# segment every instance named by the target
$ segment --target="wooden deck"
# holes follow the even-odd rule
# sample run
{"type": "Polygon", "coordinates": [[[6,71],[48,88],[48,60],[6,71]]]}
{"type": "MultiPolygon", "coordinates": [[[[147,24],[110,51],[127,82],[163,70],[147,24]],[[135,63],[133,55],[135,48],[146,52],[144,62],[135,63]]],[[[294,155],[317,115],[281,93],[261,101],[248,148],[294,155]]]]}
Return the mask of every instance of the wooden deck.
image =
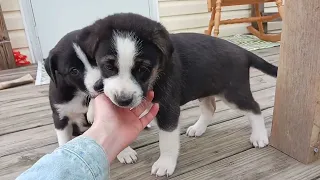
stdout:
{"type": "MultiPolygon", "coordinates": [[[[181,149],[176,170],[170,178],[188,180],[237,179],[246,179],[250,180],[257,179],[277,179],[281,180],[286,179],[309,180],[320,179],[320,161],[308,165],[304,165],[271,147],[256,149],[249,143],[250,129],[249,121],[242,113],[231,109],[217,99],[217,109],[212,123],[202,137],[196,138],[190,138],[185,135],[186,129],[196,121],[200,112],[197,102],[192,102],[182,107],[181,121],[181,149]]],[[[28,85],[0,91],[0,180],[13,179],[44,155],[54,150],[57,146],[57,141],[52,122],[50,109],[48,101],[48,85],[41,86],[28,85]]],[[[111,173],[112,179],[135,180],[156,178],[150,174],[152,164],[156,161],[159,155],[157,127],[153,126],[151,129],[143,131],[139,137],[131,146],[138,151],[138,163],[128,165],[120,164],[117,160],[112,164],[111,173]]],[[[260,104],[268,128],[270,132],[272,118],[276,80],[252,68],[251,73],[251,88],[256,99],[260,104]]],[[[0,71],[0,81],[16,78],[27,73],[35,74],[35,66],[22,69],[6,71],[0,71]]],[[[279,48],[272,48],[254,52],[276,65],[279,57],[279,48]]]]}

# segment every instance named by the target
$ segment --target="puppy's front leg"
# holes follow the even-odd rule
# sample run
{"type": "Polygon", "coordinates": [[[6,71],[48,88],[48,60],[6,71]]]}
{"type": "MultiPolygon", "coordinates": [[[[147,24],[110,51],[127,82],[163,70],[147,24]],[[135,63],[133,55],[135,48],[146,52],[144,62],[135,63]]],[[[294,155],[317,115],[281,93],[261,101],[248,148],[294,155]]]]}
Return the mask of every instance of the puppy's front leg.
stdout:
{"type": "Polygon", "coordinates": [[[127,147],[117,155],[117,158],[121,163],[126,164],[135,163],[137,160],[137,155],[136,151],[131,148],[129,145],[128,147],[127,147]]]}
{"type": "Polygon", "coordinates": [[[72,127],[70,123],[69,122],[69,118],[66,116],[61,119],[57,113],[53,113],[53,116],[55,129],[57,136],[59,146],[61,146],[63,145],[72,139],[72,127]]]}
{"type": "Polygon", "coordinates": [[[159,138],[160,156],[158,160],[153,164],[152,168],[151,173],[157,176],[162,176],[166,175],[168,176],[172,175],[176,167],[180,146],[180,131],[178,123],[179,113],[180,115],[180,110],[179,105],[178,107],[174,107],[174,109],[170,108],[170,110],[160,106],[160,111],[157,117],[158,126],[160,127],[159,138]]]}
{"type": "Polygon", "coordinates": [[[91,124],[93,124],[94,120],[94,101],[95,100],[91,99],[88,106],[88,110],[86,115],[87,117],[87,121],[91,124]]]}

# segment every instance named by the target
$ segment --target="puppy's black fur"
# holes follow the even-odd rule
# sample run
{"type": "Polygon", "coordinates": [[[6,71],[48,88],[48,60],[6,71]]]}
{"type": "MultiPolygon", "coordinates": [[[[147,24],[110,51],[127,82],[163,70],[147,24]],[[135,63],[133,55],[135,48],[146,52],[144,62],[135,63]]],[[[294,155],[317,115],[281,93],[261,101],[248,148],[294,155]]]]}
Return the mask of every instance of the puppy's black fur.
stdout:
{"type": "MultiPolygon", "coordinates": [[[[90,57],[96,59],[99,65],[103,66],[99,61],[112,50],[112,37],[115,31],[124,32],[133,32],[137,38],[143,42],[142,47],[147,46],[154,49],[153,51],[141,50],[147,57],[152,57],[151,53],[157,52],[157,58],[148,59],[158,63],[158,67],[159,77],[154,84],[155,97],[154,101],[160,102],[160,111],[157,117],[160,129],[171,130],[176,128],[180,110],[179,106],[196,99],[213,95],[219,95],[224,96],[227,101],[235,104],[240,110],[248,110],[256,113],[260,113],[259,105],[254,100],[250,91],[249,76],[249,68],[252,66],[272,76],[277,77],[277,68],[254,54],[225,40],[200,34],[192,33],[169,34],[161,24],[139,15],[128,13],[122,13],[109,16],[103,19],[96,21],[93,25],[83,29],[78,41],[84,48],[90,57]]],[[[102,76],[105,78],[111,77],[102,68],[102,76]]]]}
{"type": "MultiPolygon", "coordinates": [[[[51,79],[49,87],[49,97],[55,129],[62,131],[69,131],[65,133],[70,133],[70,130],[65,129],[69,123],[72,128],[72,132],[74,136],[84,133],[79,129],[86,129],[90,126],[86,120],[86,112],[90,99],[90,95],[84,83],[84,78],[85,68],[83,64],[76,54],[72,44],[76,39],[81,30],[77,30],[69,33],[64,36],[50,52],[48,58],[44,62],[45,69],[51,79]],[[59,111],[58,105],[64,106],[59,111]]],[[[89,63],[93,66],[97,66],[96,61],[90,59],[89,63]]],[[[99,86],[98,84],[95,89],[103,89],[101,81],[99,86]]],[[[60,138],[58,134],[58,140],[60,145],[62,144],[60,138]]]]}
{"type": "Polygon", "coordinates": [[[154,164],[152,172],[160,176],[166,174],[172,174],[176,164],[177,153],[179,148],[178,143],[179,134],[175,131],[178,126],[178,121],[180,113],[180,106],[190,101],[211,96],[219,96],[229,103],[234,105],[240,109],[250,113],[252,122],[254,122],[252,134],[250,139],[256,146],[263,147],[268,144],[267,132],[264,124],[259,105],[254,99],[250,90],[249,75],[249,71],[250,67],[254,67],[272,76],[277,77],[277,67],[272,65],[254,54],[225,40],[201,34],[191,33],[187,33],[169,34],[167,30],[159,23],[139,15],[130,13],[122,13],[109,16],[103,19],[96,21],[94,24],[83,29],[79,36],[78,43],[87,53],[90,57],[95,59],[102,72],[102,79],[107,80],[117,76],[118,71],[111,70],[119,68],[116,63],[110,64],[103,59],[114,54],[116,58],[114,38],[119,33],[126,34],[124,33],[134,34],[134,38],[139,44],[139,52],[133,61],[136,63],[138,58],[153,62],[149,70],[150,72],[147,76],[144,81],[140,81],[134,70],[135,66],[131,69],[131,74],[134,79],[134,83],[139,83],[144,96],[148,90],[153,89],[155,93],[154,101],[160,103],[160,110],[157,116],[158,127],[166,133],[160,133],[160,141],[168,141],[160,144],[160,150],[165,149],[156,163],[154,164]],[[167,132],[171,132],[175,136],[170,137],[167,132]],[[257,121],[253,121],[256,117],[257,121]]]}

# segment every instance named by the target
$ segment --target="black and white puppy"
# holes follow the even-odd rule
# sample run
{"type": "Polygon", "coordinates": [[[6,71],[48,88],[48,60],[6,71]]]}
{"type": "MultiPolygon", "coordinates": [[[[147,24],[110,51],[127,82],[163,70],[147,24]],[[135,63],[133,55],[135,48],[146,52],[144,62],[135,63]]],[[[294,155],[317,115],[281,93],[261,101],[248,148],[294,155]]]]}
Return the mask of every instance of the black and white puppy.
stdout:
{"type": "MultiPolygon", "coordinates": [[[[65,35],[50,52],[48,57],[45,61],[45,68],[51,79],[49,87],[49,97],[55,129],[57,134],[58,142],[60,146],[71,140],[73,136],[78,136],[88,129],[93,121],[93,104],[90,100],[103,91],[103,85],[100,71],[97,66],[96,61],[88,58],[78,45],[73,42],[75,42],[80,31],[76,30],[65,35]]],[[[131,163],[137,160],[135,151],[132,148],[128,147],[120,153],[119,153],[117,157],[120,162],[125,163],[131,163]]]]}
{"type": "Polygon", "coordinates": [[[132,108],[138,105],[146,95],[148,90],[153,89],[155,93],[155,101],[160,103],[160,110],[157,116],[157,122],[160,129],[159,135],[160,157],[152,166],[152,173],[158,176],[171,175],[175,169],[180,148],[179,137],[180,133],[178,120],[180,113],[180,106],[188,102],[196,99],[200,100],[201,115],[198,121],[188,129],[187,136],[199,136],[203,134],[210,123],[214,112],[212,101],[213,96],[218,96],[225,102],[246,112],[251,123],[252,129],[250,140],[255,147],[265,147],[268,143],[268,137],[264,122],[259,105],[254,99],[250,90],[249,75],[249,68],[254,67],[272,76],[277,77],[277,68],[254,54],[242,48],[224,40],[201,34],[189,33],[169,34],[167,30],[159,23],[142,16],[130,13],[113,14],[97,21],[93,24],[83,29],[79,37],[79,45],[91,58],[96,59],[97,63],[100,68],[104,86],[104,93],[119,107],[132,108]]]}

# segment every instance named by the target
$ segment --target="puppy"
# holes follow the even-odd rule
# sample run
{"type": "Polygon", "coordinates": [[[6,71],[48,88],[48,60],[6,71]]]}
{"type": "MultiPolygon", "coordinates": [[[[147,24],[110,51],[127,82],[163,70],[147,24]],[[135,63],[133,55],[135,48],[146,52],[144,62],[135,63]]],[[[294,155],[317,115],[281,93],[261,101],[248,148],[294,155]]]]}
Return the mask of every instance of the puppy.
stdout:
{"type": "Polygon", "coordinates": [[[96,59],[97,63],[100,68],[104,86],[104,92],[118,107],[132,108],[138,105],[144,98],[148,90],[154,90],[155,94],[154,101],[160,103],[160,110],[157,116],[157,122],[160,129],[159,135],[160,157],[152,166],[152,173],[158,176],[171,175],[175,169],[180,148],[179,137],[180,133],[178,120],[180,113],[180,106],[192,100],[199,99],[201,112],[199,120],[187,130],[187,136],[199,136],[203,134],[210,123],[214,112],[214,96],[220,97],[224,102],[246,112],[251,123],[252,129],[250,140],[255,147],[265,147],[268,143],[268,137],[264,122],[259,105],[254,99],[250,90],[249,75],[249,68],[254,67],[272,76],[277,77],[277,68],[254,54],[242,48],[224,40],[205,35],[193,33],[185,33],[171,34],[159,23],[142,16],[130,13],[121,13],[112,15],[100,20],[83,29],[79,36],[78,42],[90,58],[96,59]]]}
{"type": "MultiPolygon", "coordinates": [[[[101,73],[97,66],[96,61],[87,58],[86,54],[81,49],[78,45],[74,43],[80,31],[76,30],[65,35],[50,52],[48,57],[44,62],[45,69],[51,79],[49,87],[49,99],[52,111],[52,115],[59,145],[60,146],[72,139],[72,136],[78,136],[88,129],[93,121],[93,104],[90,98],[93,98],[103,91],[103,84],[101,80],[101,73]]],[[[135,151],[132,148],[128,147],[120,153],[119,153],[117,157],[120,162],[125,163],[131,163],[137,159],[135,151]]]]}

